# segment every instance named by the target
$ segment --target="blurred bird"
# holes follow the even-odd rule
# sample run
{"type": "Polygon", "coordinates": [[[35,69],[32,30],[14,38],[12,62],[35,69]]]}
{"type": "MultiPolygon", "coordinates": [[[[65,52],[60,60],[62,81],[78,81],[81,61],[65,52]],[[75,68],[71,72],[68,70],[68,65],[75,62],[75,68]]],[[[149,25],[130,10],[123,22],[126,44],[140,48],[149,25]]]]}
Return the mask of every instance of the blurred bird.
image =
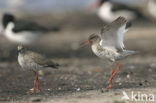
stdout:
{"type": "Polygon", "coordinates": [[[50,28],[44,27],[34,22],[20,20],[16,20],[14,16],[11,14],[4,14],[2,18],[2,23],[4,35],[10,40],[14,42],[25,44],[29,44],[34,42],[41,38],[41,36],[45,33],[52,31],[59,31],[59,28],[58,27],[54,27],[50,28]]]}
{"type": "Polygon", "coordinates": [[[18,61],[20,66],[25,70],[30,70],[34,72],[35,74],[35,80],[34,87],[27,92],[29,93],[40,92],[39,84],[38,80],[38,76],[37,71],[42,70],[46,68],[51,68],[58,69],[59,64],[55,63],[50,59],[48,59],[43,56],[39,54],[28,50],[21,45],[18,45],[18,61]],[[37,85],[37,90],[35,89],[36,87],[37,85]]]}
{"type": "Polygon", "coordinates": [[[119,17],[110,24],[103,27],[101,31],[101,36],[94,34],[90,35],[87,42],[84,43],[84,45],[87,45],[91,44],[92,52],[93,50],[94,54],[103,59],[109,60],[112,64],[115,63],[118,67],[115,72],[112,67],[111,65],[111,68],[112,72],[109,81],[107,83],[110,85],[104,89],[107,89],[112,88],[112,81],[116,73],[119,71],[120,67],[118,63],[116,61],[133,54],[135,53],[134,51],[126,50],[125,51],[123,41],[124,33],[129,29],[127,28],[131,26],[130,22],[126,22],[128,21],[123,17],[119,17]]]}
{"type": "Polygon", "coordinates": [[[141,11],[144,16],[151,20],[155,20],[156,22],[156,11],[155,13],[156,7],[156,0],[146,0],[142,6],[141,6],[139,10],[141,11]]]}
{"type": "Polygon", "coordinates": [[[133,9],[125,5],[118,3],[112,2],[114,1],[106,0],[98,0],[98,1],[93,4],[92,4],[90,8],[93,8],[98,7],[98,11],[97,14],[103,21],[108,22],[108,23],[113,21],[115,19],[120,16],[124,16],[127,20],[131,20],[135,19],[137,15],[136,14],[133,9]]]}

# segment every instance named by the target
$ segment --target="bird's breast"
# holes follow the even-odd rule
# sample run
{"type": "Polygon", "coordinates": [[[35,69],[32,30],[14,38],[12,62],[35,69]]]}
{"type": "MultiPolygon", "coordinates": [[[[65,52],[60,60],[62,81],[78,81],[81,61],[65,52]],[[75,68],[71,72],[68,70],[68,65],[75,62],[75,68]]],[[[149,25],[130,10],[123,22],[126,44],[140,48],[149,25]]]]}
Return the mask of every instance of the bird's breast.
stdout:
{"type": "Polygon", "coordinates": [[[19,54],[18,57],[18,61],[21,67],[24,68],[26,63],[25,64],[25,60],[23,56],[24,55],[19,54]]]}
{"type": "Polygon", "coordinates": [[[107,59],[111,61],[115,61],[120,55],[116,52],[115,51],[104,48],[99,45],[92,45],[92,50],[94,54],[103,59],[107,59]]]}

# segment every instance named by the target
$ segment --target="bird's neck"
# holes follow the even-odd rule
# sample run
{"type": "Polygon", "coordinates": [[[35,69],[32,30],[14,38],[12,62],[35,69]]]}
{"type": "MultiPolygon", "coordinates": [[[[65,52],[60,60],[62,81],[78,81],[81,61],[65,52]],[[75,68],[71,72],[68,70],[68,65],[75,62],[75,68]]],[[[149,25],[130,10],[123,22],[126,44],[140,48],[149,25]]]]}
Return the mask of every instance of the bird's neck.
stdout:
{"type": "Polygon", "coordinates": [[[24,54],[26,52],[25,48],[21,48],[23,49],[18,50],[19,54],[24,54]]]}
{"type": "Polygon", "coordinates": [[[10,30],[9,31],[13,29],[15,25],[14,24],[13,22],[9,22],[6,26],[6,30],[10,30]]]}
{"type": "Polygon", "coordinates": [[[93,43],[92,43],[91,47],[94,53],[95,52],[99,49],[97,48],[101,48],[101,47],[98,41],[93,43]]]}

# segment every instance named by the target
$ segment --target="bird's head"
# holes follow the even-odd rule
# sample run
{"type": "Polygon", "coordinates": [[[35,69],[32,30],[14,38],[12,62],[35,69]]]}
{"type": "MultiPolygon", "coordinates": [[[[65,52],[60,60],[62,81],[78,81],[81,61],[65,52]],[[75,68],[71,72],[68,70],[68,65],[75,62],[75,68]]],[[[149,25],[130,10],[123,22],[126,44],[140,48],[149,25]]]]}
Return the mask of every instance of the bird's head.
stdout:
{"type": "Polygon", "coordinates": [[[8,13],[5,13],[2,18],[3,27],[6,28],[7,24],[10,22],[14,22],[15,20],[15,19],[13,15],[8,13]]]}
{"type": "Polygon", "coordinates": [[[100,41],[101,40],[99,35],[95,34],[91,34],[88,38],[88,40],[84,43],[83,44],[84,46],[95,43],[99,43],[100,41]]]}

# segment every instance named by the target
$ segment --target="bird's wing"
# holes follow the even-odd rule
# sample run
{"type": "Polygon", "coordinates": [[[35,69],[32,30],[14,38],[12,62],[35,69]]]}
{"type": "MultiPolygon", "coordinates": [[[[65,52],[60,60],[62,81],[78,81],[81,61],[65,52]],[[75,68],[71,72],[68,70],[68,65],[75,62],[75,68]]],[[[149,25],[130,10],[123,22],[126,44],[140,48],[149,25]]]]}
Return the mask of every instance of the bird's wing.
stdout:
{"type": "Polygon", "coordinates": [[[28,55],[30,55],[34,62],[45,67],[49,67],[56,68],[57,69],[59,65],[59,64],[53,62],[52,60],[48,59],[41,55],[37,53],[32,52],[28,55]]]}
{"type": "Polygon", "coordinates": [[[130,26],[126,19],[123,17],[118,17],[117,19],[112,22],[112,23],[103,27],[101,31],[101,38],[102,38],[100,42],[100,45],[104,47],[108,47],[115,50],[123,50],[124,46],[123,41],[124,33],[128,30],[126,30],[128,26],[130,26]]]}
{"type": "Polygon", "coordinates": [[[45,28],[34,22],[30,22],[21,20],[17,21],[15,21],[15,25],[13,29],[13,32],[17,32],[16,33],[18,32],[27,31],[43,31],[47,28],[45,28]]]}

